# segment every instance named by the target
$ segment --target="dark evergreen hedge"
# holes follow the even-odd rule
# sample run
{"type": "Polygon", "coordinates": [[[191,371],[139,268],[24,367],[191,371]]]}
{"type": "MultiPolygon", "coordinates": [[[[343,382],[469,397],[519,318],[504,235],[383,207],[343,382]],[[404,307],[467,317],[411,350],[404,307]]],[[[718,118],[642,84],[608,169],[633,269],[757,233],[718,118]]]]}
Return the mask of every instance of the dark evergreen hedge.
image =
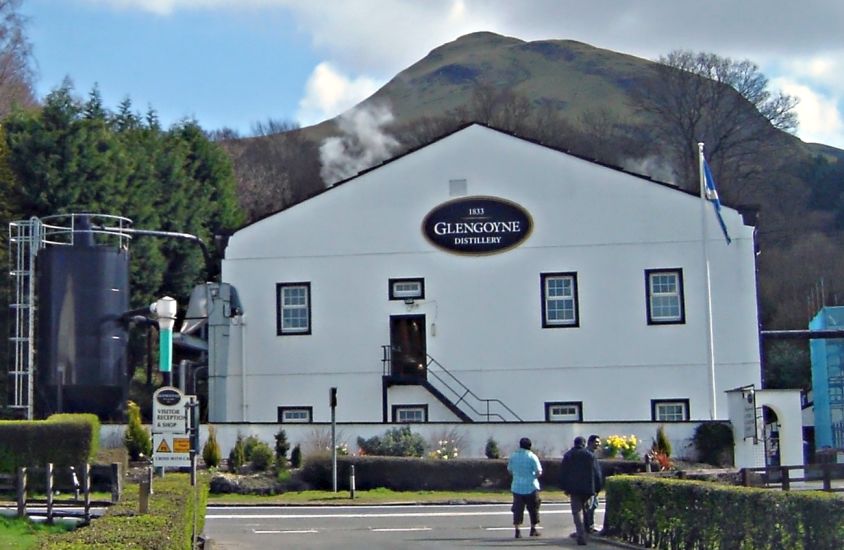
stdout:
{"type": "Polygon", "coordinates": [[[649,548],[678,550],[741,549],[766,550],[839,550],[844,547],[844,499],[832,494],[813,491],[782,491],[731,486],[708,482],[652,478],[640,476],[617,476],[607,481],[604,533],[631,543],[649,548]]]}
{"type": "Polygon", "coordinates": [[[99,442],[100,422],[95,414],[59,414],[42,421],[0,421],[0,472],[14,473],[18,467],[42,467],[49,463],[59,466],[79,465],[91,461],[97,452],[99,442]]]}
{"type": "MultiPolygon", "coordinates": [[[[406,457],[356,456],[339,456],[338,461],[338,489],[348,490],[350,466],[355,465],[356,488],[362,490],[372,489],[381,487],[399,491],[432,490],[509,489],[511,481],[506,459],[468,459],[440,460],[406,457]]],[[[306,459],[302,478],[316,489],[328,489],[332,488],[331,469],[331,457],[327,454],[306,459]]],[[[544,489],[559,489],[559,477],[560,459],[542,459],[543,474],[539,481],[544,489]]],[[[619,460],[601,460],[605,475],[614,475],[618,473],[634,473],[643,469],[642,463],[619,460]]]]}

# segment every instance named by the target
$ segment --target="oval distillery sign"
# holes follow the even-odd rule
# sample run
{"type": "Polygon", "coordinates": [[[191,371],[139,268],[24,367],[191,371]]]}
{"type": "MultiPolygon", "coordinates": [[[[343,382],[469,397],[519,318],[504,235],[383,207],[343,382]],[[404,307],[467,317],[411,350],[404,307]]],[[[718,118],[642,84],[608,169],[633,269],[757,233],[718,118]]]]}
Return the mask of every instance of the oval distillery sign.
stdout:
{"type": "Polygon", "coordinates": [[[182,398],[182,394],[179,390],[170,388],[165,388],[158,391],[156,396],[156,400],[161,404],[167,406],[172,406],[180,402],[182,398]]]}
{"type": "Polygon", "coordinates": [[[528,237],[532,229],[532,220],[528,212],[518,204],[495,197],[477,196],[457,199],[441,204],[429,212],[423,222],[423,233],[432,244],[440,248],[457,253],[479,255],[502,252],[517,246],[528,237]]]}

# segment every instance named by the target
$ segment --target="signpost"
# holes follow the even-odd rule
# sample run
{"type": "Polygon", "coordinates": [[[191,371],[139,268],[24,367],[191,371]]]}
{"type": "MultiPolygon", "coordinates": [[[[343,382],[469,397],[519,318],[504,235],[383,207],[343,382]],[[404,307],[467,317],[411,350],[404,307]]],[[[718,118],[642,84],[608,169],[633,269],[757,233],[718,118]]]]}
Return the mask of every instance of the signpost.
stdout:
{"type": "Polygon", "coordinates": [[[192,446],[191,437],[193,416],[190,409],[196,400],[195,396],[185,396],[179,389],[172,387],[164,387],[157,390],[153,395],[153,414],[152,423],[153,445],[153,466],[157,468],[169,468],[192,467],[192,446]]]}

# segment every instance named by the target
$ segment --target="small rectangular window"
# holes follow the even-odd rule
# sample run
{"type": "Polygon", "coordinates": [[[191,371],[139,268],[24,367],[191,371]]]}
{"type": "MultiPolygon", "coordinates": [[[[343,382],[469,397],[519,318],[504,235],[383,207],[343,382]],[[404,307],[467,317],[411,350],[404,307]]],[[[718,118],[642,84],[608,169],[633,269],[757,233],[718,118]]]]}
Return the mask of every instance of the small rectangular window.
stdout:
{"type": "Polygon", "coordinates": [[[389,279],[389,300],[409,300],[424,299],[425,295],[424,278],[402,278],[400,279],[389,279]]]}
{"type": "Polygon", "coordinates": [[[646,282],[648,324],[681,324],[685,322],[682,269],[661,269],[659,270],[645,270],[646,282]]]}
{"type": "Polygon", "coordinates": [[[310,283],[277,283],[277,335],[311,334],[311,310],[310,283]]]}
{"type": "Polygon", "coordinates": [[[582,421],[582,402],[545,402],[545,418],[546,422],[578,422],[582,421]]]}
{"type": "Polygon", "coordinates": [[[397,423],[423,423],[428,421],[428,405],[392,405],[393,421],[397,423]]]}
{"type": "Polygon", "coordinates": [[[278,407],[278,423],[312,423],[312,407],[278,407]]]}
{"type": "Polygon", "coordinates": [[[577,273],[541,273],[543,328],[570,327],[575,327],[579,325],[578,312],[577,285],[577,273]]]}
{"type": "Polygon", "coordinates": [[[672,400],[651,400],[652,416],[652,420],[659,422],[674,422],[687,421],[689,418],[689,399],[674,399],[672,400]]]}

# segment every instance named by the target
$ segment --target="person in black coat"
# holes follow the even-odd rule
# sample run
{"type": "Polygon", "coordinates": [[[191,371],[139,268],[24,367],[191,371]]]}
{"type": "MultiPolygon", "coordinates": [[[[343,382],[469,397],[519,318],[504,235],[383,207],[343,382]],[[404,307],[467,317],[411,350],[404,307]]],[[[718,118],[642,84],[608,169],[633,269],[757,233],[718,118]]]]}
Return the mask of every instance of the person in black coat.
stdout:
{"type": "Polygon", "coordinates": [[[571,502],[571,509],[576,529],[578,545],[585,545],[587,538],[585,523],[587,508],[593,496],[597,494],[603,487],[603,478],[598,460],[586,447],[586,440],[579,436],[574,439],[574,446],[563,456],[561,468],[561,488],[569,495],[571,502]]]}

